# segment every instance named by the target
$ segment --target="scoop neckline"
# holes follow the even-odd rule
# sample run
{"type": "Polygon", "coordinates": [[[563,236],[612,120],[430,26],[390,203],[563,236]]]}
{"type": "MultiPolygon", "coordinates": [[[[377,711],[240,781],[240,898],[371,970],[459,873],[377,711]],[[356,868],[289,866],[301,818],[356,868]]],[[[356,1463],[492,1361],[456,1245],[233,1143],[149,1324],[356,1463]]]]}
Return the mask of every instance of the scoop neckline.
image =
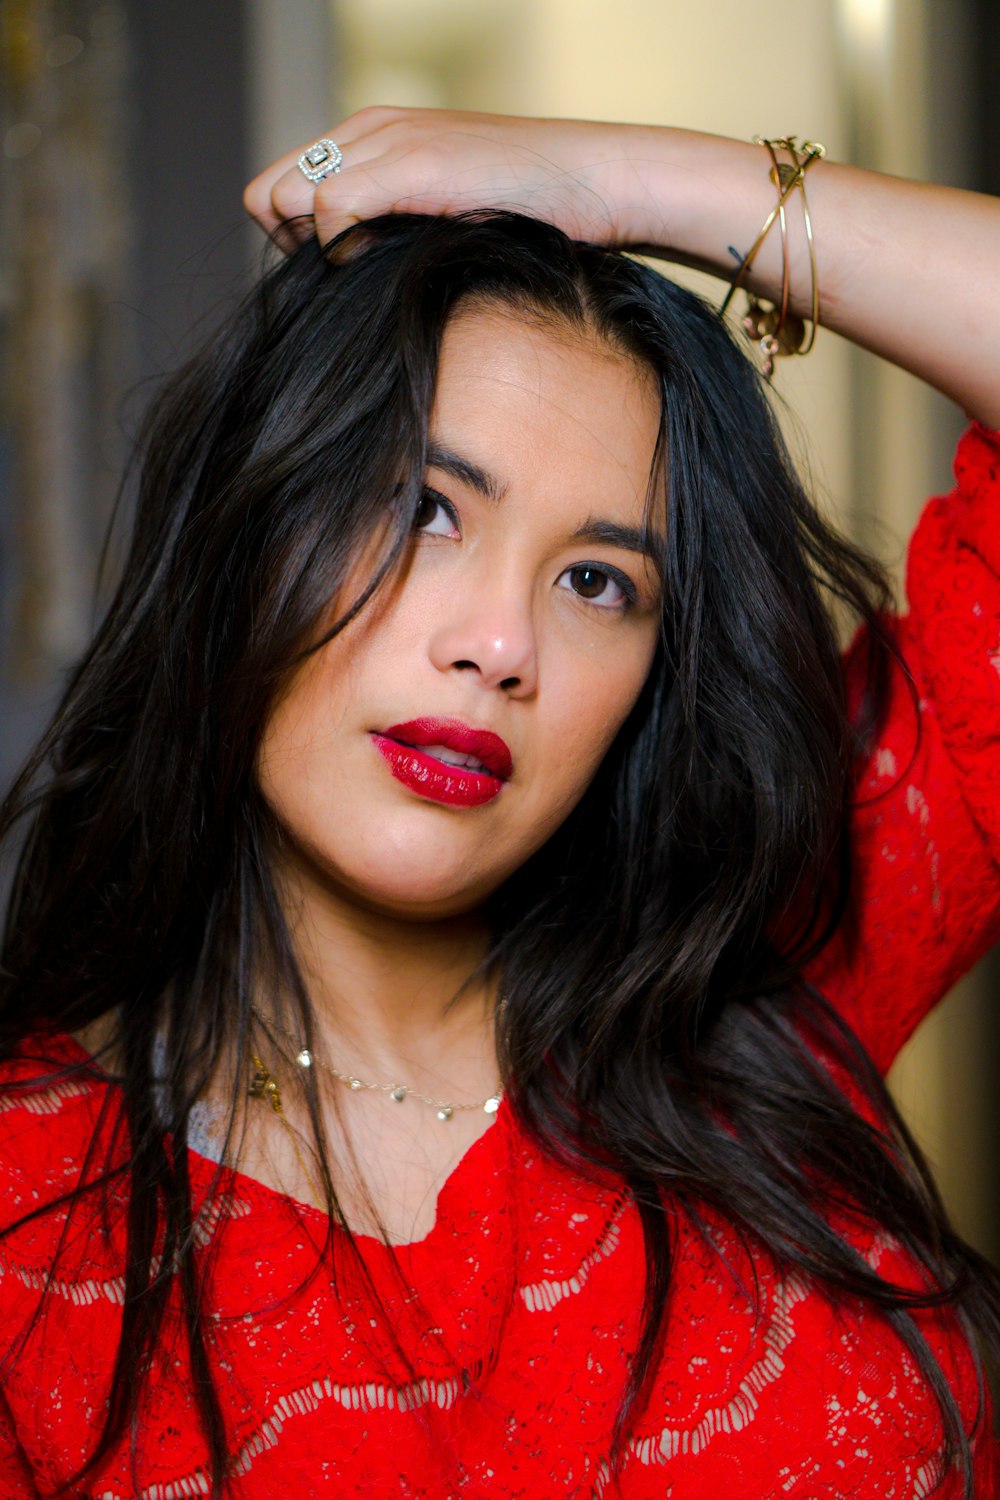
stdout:
{"type": "MultiPolygon", "coordinates": [[[[436,1195],[434,1220],[425,1235],[416,1240],[387,1242],[376,1236],[360,1231],[350,1231],[353,1243],[375,1247],[381,1251],[396,1254],[425,1248],[432,1239],[445,1232],[444,1223],[458,1219],[449,1201],[458,1194],[464,1178],[471,1172],[474,1159],[485,1153],[486,1143],[506,1132],[509,1113],[506,1097],[502,1096],[498,1107],[485,1131],[471,1143],[444,1180],[436,1195]]],[[[267,1202],[276,1200],[281,1206],[330,1225],[330,1217],[322,1208],[297,1198],[226,1162],[222,1162],[190,1145],[187,1153],[198,1163],[198,1170],[206,1181],[218,1172],[222,1181],[239,1186],[267,1202]]],[[[93,1055],[69,1031],[49,1032],[49,1040],[64,1043],[97,1071],[109,1087],[120,1087],[93,1055]]],[[[342,1231],[344,1226],[334,1223],[334,1231],[342,1231]]],[[[173,1144],[173,1137],[168,1131],[167,1138],[173,1144]]]]}

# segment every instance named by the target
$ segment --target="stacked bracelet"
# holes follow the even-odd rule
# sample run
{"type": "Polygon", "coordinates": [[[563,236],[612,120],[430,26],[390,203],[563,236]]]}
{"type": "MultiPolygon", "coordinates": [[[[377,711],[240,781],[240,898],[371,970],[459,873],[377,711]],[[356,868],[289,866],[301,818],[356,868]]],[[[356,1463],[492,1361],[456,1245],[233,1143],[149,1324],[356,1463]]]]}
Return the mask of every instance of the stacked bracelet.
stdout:
{"type": "Polygon", "coordinates": [[[782,282],[780,299],[767,303],[748,291],[743,326],[749,337],[760,344],[764,358],[763,375],[769,381],[773,372],[775,359],[783,355],[808,353],[814,343],[819,314],[819,293],[812,225],[805,185],[805,175],[812,163],[826,155],[824,145],[809,140],[799,144],[795,136],[775,139],[754,138],[754,143],[764,145],[773,163],[769,175],[778,192],[777,202],[766,218],[751,248],[743,258],[720,309],[721,314],[725,313],[735,293],[740,287],[774,222],[779,221],[782,246],[782,282]],[[805,319],[789,311],[790,289],[789,257],[785,209],[787,201],[796,189],[800,192],[811,274],[810,328],[807,340],[805,319]],[[788,152],[791,162],[779,161],[778,151],[788,152]]]}

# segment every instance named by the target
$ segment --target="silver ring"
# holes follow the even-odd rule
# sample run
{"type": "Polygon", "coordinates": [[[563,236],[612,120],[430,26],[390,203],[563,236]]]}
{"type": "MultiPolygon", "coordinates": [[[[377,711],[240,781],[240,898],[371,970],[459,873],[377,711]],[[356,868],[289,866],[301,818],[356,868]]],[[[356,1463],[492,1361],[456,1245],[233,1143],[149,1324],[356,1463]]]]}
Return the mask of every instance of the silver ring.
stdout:
{"type": "Polygon", "coordinates": [[[296,164],[298,168],[309,181],[317,182],[329,175],[340,171],[343,158],[340,148],[330,139],[324,138],[317,141],[303,152],[296,164]]]}

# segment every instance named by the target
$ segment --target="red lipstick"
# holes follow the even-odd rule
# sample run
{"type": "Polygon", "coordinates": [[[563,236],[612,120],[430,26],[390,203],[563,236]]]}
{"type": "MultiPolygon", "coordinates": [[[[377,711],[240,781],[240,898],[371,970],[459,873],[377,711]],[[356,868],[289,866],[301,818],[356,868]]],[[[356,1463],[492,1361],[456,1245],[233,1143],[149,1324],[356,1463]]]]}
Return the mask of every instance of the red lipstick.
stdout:
{"type": "Polygon", "coordinates": [[[395,778],[419,795],[450,806],[471,807],[485,804],[497,796],[512,773],[513,763],[509,748],[500,737],[488,731],[474,729],[455,720],[425,718],[393,725],[371,737],[395,778]]]}

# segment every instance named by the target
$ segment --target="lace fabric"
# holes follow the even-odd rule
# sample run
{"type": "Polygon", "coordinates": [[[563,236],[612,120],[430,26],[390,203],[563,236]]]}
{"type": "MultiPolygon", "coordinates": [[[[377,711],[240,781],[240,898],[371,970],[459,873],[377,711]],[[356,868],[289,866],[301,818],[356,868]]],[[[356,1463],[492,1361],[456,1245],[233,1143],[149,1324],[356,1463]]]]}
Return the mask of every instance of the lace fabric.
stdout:
{"type": "MultiPolygon", "coordinates": [[[[391,1249],[359,1236],[357,1258],[334,1232],[331,1257],[316,1270],[328,1225],[323,1215],[226,1166],[214,1200],[213,1119],[201,1118],[191,1169],[210,1326],[210,1360],[225,1401],[234,1500],[270,1495],[514,1496],[692,1500],[719,1495],[815,1500],[825,1496],[956,1500],[957,1477],[942,1470],[938,1408],[904,1347],[884,1319],[751,1252],[720,1216],[706,1214],[707,1238],[667,1203],[676,1249],[666,1342],[649,1404],[640,1417],[617,1478],[606,1469],[611,1433],[639,1330],[644,1264],[639,1216],[618,1185],[585,1181],[542,1156],[505,1105],[441,1189],[434,1227],[422,1241],[391,1249]]],[[[859,894],[854,935],[838,937],[810,972],[884,1066],[935,999],[1000,935],[1000,817],[994,792],[1000,736],[1000,444],[995,436],[973,428],[958,451],[958,490],[928,505],[909,550],[909,614],[892,623],[918,681],[924,711],[919,747],[909,695],[900,682],[884,736],[861,777],[855,817],[859,894]]],[[[0,1240],[0,1323],[5,1351],[41,1300],[44,1314],[6,1382],[0,1412],[0,1499],[47,1495],[92,1446],[106,1400],[123,1299],[124,1182],[112,1190],[108,1230],[94,1201],[39,1216],[0,1240]]],[[[74,1079],[26,1091],[15,1086],[40,1072],[30,1046],[2,1066],[0,1174],[4,1225],[76,1185],[93,1132],[100,1162],[112,1121],[99,1113],[111,1085],[74,1079]]],[[[138,1474],[130,1473],[126,1439],[81,1495],[152,1500],[205,1493],[206,1448],[196,1420],[177,1297],[141,1414],[138,1474]]],[[[970,1350],[951,1315],[926,1310],[916,1320],[944,1367],[971,1431],[979,1403],[970,1350]]],[[[887,1237],[850,1227],[859,1251],[894,1278],[917,1286],[915,1268],[887,1237]]],[[[976,1500],[998,1500],[997,1455],[979,1418],[976,1500]]],[[[47,1040],[53,1062],[81,1059],[71,1037],[47,1040]]],[[[844,662],[850,691],[856,678],[857,641],[844,662]]]]}

